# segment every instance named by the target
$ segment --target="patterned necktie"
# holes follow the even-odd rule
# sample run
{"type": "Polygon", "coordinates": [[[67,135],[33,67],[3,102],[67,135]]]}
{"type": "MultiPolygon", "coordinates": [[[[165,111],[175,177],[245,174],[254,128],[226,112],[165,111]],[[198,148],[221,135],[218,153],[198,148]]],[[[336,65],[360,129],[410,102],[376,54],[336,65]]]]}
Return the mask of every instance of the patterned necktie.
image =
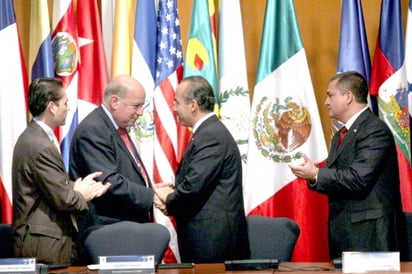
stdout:
{"type": "Polygon", "coordinates": [[[124,128],[120,128],[119,126],[118,130],[119,134],[135,161],[144,179],[146,185],[148,188],[148,177],[138,155],[136,155],[133,145],[130,140],[127,132],[124,128]]]}
{"type": "Polygon", "coordinates": [[[344,127],[339,131],[338,135],[339,133],[338,138],[338,146],[340,146],[345,136],[348,131],[346,127],[344,127]]]}

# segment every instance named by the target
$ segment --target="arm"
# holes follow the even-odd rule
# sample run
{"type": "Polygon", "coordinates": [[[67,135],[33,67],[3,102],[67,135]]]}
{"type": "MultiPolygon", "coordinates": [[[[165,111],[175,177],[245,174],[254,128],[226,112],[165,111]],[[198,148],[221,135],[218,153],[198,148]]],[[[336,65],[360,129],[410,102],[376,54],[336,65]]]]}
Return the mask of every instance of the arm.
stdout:
{"type": "Polygon", "coordinates": [[[154,194],[153,190],[146,187],[144,182],[136,170],[133,162],[128,156],[127,151],[120,146],[121,140],[119,136],[109,128],[101,125],[92,125],[87,128],[77,133],[73,141],[70,155],[71,159],[70,164],[70,175],[73,180],[79,177],[83,177],[88,174],[99,170],[103,171],[103,175],[99,176],[97,179],[103,182],[110,182],[112,185],[109,191],[112,196],[116,197],[122,203],[129,207],[146,211],[150,210],[152,206],[154,194]]]}

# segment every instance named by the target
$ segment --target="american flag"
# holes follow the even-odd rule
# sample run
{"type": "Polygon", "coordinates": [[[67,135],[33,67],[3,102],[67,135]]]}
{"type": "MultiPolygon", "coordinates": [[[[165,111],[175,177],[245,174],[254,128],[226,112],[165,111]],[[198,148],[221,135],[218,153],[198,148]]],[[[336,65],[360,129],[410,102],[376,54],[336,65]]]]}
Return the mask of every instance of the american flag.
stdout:
{"type": "MultiPolygon", "coordinates": [[[[183,60],[182,45],[180,33],[180,25],[176,0],[159,0],[158,27],[158,45],[156,57],[156,67],[154,101],[154,115],[156,135],[154,147],[155,162],[154,167],[154,182],[169,182],[174,181],[174,176],[178,163],[182,156],[188,142],[190,134],[188,130],[177,123],[177,119],[173,109],[175,90],[182,78],[183,72],[183,60]]],[[[164,215],[158,211],[155,211],[155,217],[157,222],[165,225],[171,233],[171,241],[169,247],[166,251],[164,258],[165,263],[180,262],[180,257],[178,252],[177,239],[174,220],[164,215]]]]}

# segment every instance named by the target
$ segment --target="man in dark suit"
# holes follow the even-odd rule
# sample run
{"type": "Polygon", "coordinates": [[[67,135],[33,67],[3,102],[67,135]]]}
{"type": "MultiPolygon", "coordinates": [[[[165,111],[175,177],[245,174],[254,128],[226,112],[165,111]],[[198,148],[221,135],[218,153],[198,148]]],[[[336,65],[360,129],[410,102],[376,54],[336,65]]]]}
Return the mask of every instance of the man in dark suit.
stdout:
{"type": "Polygon", "coordinates": [[[77,127],[73,137],[70,152],[69,176],[74,179],[82,177],[91,172],[100,170],[104,173],[97,178],[103,182],[111,182],[112,186],[106,194],[98,199],[93,200],[90,204],[90,211],[83,215],[78,216],[82,241],[88,236],[90,232],[97,229],[103,225],[113,224],[123,221],[129,221],[140,223],[152,221],[152,213],[154,194],[149,177],[140,159],[139,155],[125,129],[133,125],[142,112],[142,108],[145,101],[145,92],[143,86],[135,79],[127,75],[119,75],[112,80],[105,89],[103,104],[91,112],[77,127]]]}
{"type": "Polygon", "coordinates": [[[240,154],[237,146],[231,134],[227,129],[217,118],[213,111],[215,103],[213,91],[207,80],[199,76],[192,76],[184,79],[177,88],[175,96],[175,110],[182,125],[193,128],[193,138],[187,148],[177,171],[174,188],[168,187],[156,189],[159,199],[156,196],[155,204],[163,213],[174,216],[176,220],[178,241],[180,255],[183,262],[221,262],[225,260],[246,259],[250,255],[242,192],[242,170],[240,154]]]}
{"type": "Polygon", "coordinates": [[[54,142],[55,138],[53,131],[57,126],[64,125],[67,113],[69,109],[67,103],[68,99],[59,79],[55,78],[40,78],[33,81],[29,87],[28,102],[33,119],[25,130],[20,136],[14,148],[12,170],[13,192],[13,244],[15,257],[35,257],[39,263],[52,264],[70,264],[75,261],[76,253],[75,245],[76,225],[72,213],[88,210],[87,201],[104,194],[110,186],[109,182],[105,186],[93,179],[102,173],[96,172],[75,181],[69,181],[61,155],[57,146],[54,142]]]}
{"type": "Polygon", "coordinates": [[[316,191],[328,195],[329,205],[329,231],[330,253],[332,259],[340,257],[343,251],[399,251],[399,245],[398,232],[401,208],[397,153],[393,137],[390,130],[386,124],[371,112],[367,105],[368,88],[367,83],[363,76],[356,72],[345,72],[337,74],[331,78],[327,92],[327,98],[325,103],[328,108],[330,117],[344,123],[344,127],[333,137],[329,154],[324,168],[320,168],[305,156],[305,162],[300,165],[290,165],[291,170],[296,176],[308,180],[308,187],[316,191]],[[342,134],[347,131],[346,135],[342,134]]]}

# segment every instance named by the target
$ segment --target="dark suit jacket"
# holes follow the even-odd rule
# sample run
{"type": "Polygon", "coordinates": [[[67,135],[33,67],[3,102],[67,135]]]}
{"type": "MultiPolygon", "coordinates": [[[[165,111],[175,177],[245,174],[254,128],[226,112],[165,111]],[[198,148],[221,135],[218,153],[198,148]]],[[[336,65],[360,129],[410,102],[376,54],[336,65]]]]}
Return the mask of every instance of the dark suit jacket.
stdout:
{"type": "Polygon", "coordinates": [[[152,209],[154,193],[153,189],[146,187],[144,179],[135,160],[133,158],[110,119],[101,106],[91,112],[77,127],[73,137],[70,152],[69,175],[73,180],[91,173],[91,172],[102,171],[103,175],[97,178],[101,182],[110,182],[112,185],[107,193],[100,198],[96,198],[89,202],[90,209],[86,216],[78,216],[80,228],[84,238],[90,231],[90,229],[94,229],[101,225],[126,220],[137,222],[146,222],[150,221],[149,216],[152,209]]]}
{"type": "Polygon", "coordinates": [[[401,208],[400,199],[398,166],[396,149],[393,137],[386,124],[367,109],[356,120],[349,130],[340,146],[337,145],[337,134],[333,137],[330,152],[326,163],[326,167],[319,170],[314,190],[327,194],[329,199],[329,220],[330,250],[332,258],[340,257],[342,251],[389,251],[398,250],[397,229],[399,214],[401,208]]]}
{"type": "Polygon", "coordinates": [[[12,173],[13,183],[13,227],[14,249],[15,257],[36,257],[38,262],[48,264],[70,264],[75,257],[72,238],[75,232],[70,217],[70,213],[88,209],[87,204],[79,192],[73,191],[73,182],[69,182],[62,158],[58,150],[50,140],[46,133],[36,122],[32,121],[19,138],[14,148],[12,173]]]}
{"type": "Polygon", "coordinates": [[[242,170],[240,154],[236,144],[232,136],[225,126],[218,120],[216,116],[212,116],[202,123],[194,134],[193,139],[189,144],[177,171],[175,192],[169,195],[167,199],[167,212],[176,218],[179,249],[182,262],[214,262],[235,259],[244,259],[249,257],[249,247],[242,192],[242,170]]]}

